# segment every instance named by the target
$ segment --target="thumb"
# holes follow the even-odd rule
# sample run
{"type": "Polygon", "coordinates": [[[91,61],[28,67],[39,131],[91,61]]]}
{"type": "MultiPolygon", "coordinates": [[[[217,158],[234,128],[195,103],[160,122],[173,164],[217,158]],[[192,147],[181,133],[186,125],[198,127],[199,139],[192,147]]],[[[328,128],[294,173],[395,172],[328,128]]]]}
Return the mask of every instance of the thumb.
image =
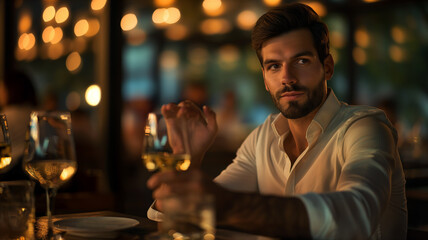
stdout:
{"type": "Polygon", "coordinates": [[[214,132],[216,133],[218,129],[218,127],[216,119],[216,114],[212,109],[207,106],[203,106],[203,111],[206,118],[207,124],[208,129],[212,132],[214,132]]]}

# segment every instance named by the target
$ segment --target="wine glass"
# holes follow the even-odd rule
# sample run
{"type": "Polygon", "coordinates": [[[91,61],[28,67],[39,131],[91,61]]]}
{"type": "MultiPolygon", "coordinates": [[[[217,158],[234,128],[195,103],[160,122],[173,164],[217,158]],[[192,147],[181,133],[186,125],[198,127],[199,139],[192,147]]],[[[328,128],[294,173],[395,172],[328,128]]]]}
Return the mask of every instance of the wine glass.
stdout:
{"type": "Polygon", "coordinates": [[[72,177],[77,169],[74,144],[71,126],[71,117],[69,112],[32,112],[30,116],[29,130],[27,136],[27,142],[24,156],[23,167],[30,176],[39,182],[46,192],[48,225],[48,234],[52,234],[52,208],[54,199],[58,188],[72,177]]]}
{"type": "Polygon", "coordinates": [[[183,119],[175,119],[169,124],[175,124],[174,128],[171,128],[168,134],[166,120],[163,115],[157,112],[152,112],[148,114],[145,125],[145,133],[143,141],[142,159],[146,168],[150,171],[161,170],[159,171],[168,170],[186,171],[189,167],[191,163],[191,159],[189,149],[187,128],[183,119]]]}
{"type": "Polygon", "coordinates": [[[8,124],[7,119],[5,114],[0,114],[0,123],[1,127],[0,132],[1,130],[0,139],[0,173],[5,172],[8,170],[12,162],[11,151],[11,143],[9,135],[8,124]]]}

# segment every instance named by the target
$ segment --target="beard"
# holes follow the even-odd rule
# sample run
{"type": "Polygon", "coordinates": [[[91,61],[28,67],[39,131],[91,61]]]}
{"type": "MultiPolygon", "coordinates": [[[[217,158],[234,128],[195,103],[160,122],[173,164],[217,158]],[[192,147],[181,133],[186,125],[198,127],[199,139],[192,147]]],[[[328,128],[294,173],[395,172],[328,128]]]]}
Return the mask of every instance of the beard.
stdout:
{"type": "Polygon", "coordinates": [[[319,85],[312,90],[306,87],[295,84],[295,85],[286,86],[282,89],[273,94],[271,92],[270,94],[274,103],[277,108],[282,114],[285,117],[289,119],[297,119],[305,116],[321,105],[323,101],[325,94],[326,90],[325,81],[320,81],[319,85]],[[288,102],[288,106],[284,105],[281,105],[280,101],[281,95],[285,92],[289,92],[292,91],[300,91],[304,92],[307,96],[307,98],[304,102],[300,103],[297,101],[292,101],[288,102]]]}

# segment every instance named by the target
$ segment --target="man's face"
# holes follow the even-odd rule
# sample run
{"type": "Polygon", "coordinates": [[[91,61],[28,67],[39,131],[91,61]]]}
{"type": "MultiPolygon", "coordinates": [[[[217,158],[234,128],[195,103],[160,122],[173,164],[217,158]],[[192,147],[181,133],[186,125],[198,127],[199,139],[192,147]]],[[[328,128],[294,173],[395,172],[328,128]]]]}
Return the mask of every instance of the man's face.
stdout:
{"type": "Polygon", "coordinates": [[[325,99],[327,95],[327,89],[326,80],[330,79],[333,73],[333,61],[330,55],[324,60],[324,66],[320,61],[316,50],[314,46],[312,35],[310,31],[306,29],[298,29],[268,40],[261,49],[264,81],[266,89],[270,94],[276,106],[286,118],[295,119],[303,117],[317,109],[325,99]]]}

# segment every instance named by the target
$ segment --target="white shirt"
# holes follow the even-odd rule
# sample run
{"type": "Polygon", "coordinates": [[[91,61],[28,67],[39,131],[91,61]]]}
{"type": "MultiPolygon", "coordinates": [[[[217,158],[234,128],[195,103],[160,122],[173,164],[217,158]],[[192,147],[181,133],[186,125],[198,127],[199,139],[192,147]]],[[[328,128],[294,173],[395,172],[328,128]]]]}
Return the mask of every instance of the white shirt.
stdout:
{"type": "Polygon", "coordinates": [[[397,147],[397,137],[396,132],[382,111],[369,106],[352,106],[339,102],[331,90],[329,96],[312,121],[307,130],[306,135],[308,146],[292,166],[289,158],[283,148],[283,142],[289,131],[287,119],[281,114],[271,115],[250,134],[239,149],[234,160],[214,181],[230,190],[249,192],[258,192],[263,195],[296,196],[302,200],[308,213],[311,233],[313,239],[405,239],[407,230],[407,212],[405,192],[405,179],[397,147]]]}

